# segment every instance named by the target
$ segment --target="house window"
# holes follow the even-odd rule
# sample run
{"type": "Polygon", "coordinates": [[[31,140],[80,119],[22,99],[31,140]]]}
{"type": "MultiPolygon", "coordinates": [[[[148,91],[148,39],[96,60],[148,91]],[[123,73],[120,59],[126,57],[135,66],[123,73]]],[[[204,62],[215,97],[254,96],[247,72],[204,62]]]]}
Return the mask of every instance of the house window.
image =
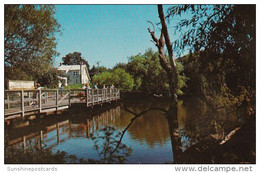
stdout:
{"type": "Polygon", "coordinates": [[[78,83],[78,80],[76,78],[75,83],[78,83]]]}
{"type": "Polygon", "coordinates": [[[73,74],[74,72],[74,76],[78,75],[78,71],[74,71],[73,74]]]}

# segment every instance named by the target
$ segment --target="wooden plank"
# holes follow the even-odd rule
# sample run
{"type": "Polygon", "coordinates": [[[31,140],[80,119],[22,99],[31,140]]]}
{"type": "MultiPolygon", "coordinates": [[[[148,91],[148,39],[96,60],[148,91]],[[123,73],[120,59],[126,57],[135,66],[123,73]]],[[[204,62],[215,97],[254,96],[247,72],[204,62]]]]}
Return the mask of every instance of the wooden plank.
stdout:
{"type": "Polygon", "coordinates": [[[13,112],[5,113],[5,116],[9,116],[17,114],[19,114],[19,117],[22,116],[20,114],[22,114],[22,111],[17,111],[13,112]]]}
{"type": "MultiPolygon", "coordinates": [[[[57,111],[56,106],[55,107],[46,109],[44,109],[41,111],[42,113],[53,112],[57,111]]],[[[58,110],[62,110],[67,109],[70,107],[68,106],[61,106],[63,107],[59,107],[58,110]]]]}

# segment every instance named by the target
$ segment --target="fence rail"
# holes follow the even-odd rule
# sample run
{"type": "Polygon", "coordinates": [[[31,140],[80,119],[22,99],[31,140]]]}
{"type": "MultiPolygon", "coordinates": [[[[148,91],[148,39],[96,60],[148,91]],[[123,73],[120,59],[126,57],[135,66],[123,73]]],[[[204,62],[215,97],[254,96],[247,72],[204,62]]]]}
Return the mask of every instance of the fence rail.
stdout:
{"type": "Polygon", "coordinates": [[[105,103],[106,102],[116,101],[116,100],[120,99],[120,90],[116,88],[112,89],[73,89],[69,90],[61,89],[56,90],[52,89],[36,90],[18,90],[14,91],[6,90],[5,93],[5,104],[4,102],[5,110],[5,118],[10,116],[20,114],[23,118],[26,113],[35,112],[35,111],[41,113],[41,112],[56,111],[61,109],[65,109],[71,106],[71,104],[84,103],[87,107],[105,103]]]}

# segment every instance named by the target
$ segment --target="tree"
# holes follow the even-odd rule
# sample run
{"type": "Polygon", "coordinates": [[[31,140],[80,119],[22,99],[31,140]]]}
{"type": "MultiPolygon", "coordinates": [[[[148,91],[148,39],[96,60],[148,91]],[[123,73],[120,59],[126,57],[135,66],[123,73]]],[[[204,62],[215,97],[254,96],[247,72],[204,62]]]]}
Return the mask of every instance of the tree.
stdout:
{"type": "Polygon", "coordinates": [[[167,17],[170,22],[172,17],[181,16],[181,17],[188,13],[190,14],[188,18],[183,18],[180,22],[176,24],[176,29],[180,31],[182,36],[174,42],[174,50],[177,52],[181,52],[186,49],[190,49],[190,56],[186,57],[185,64],[186,71],[190,71],[191,75],[202,81],[199,84],[201,89],[205,95],[211,98],[222,97],[229,94],[230,99],[239,98],[244,98],[248,97],[253,103],[255,100],[255,80],[256,46],[255,42],[256,38],[256,9],[255,5],[179,5],[168,8],[167,17]],[[195,71],[197,71],[199,75],[196,75],[195,71]]]}
{"type": "MultiPolygon", "coordinates": [[[[161,26],[162,27],[161,30],[160,38],[158,39],[155,35],[155,30],[154,28],[152,32],[150,28],[148,28],[148,30],[151,35],[152,39],[154,43],[158,49],[159,53],[160,63],[163,68],[166,72],[168,77],[169,86],[170,86],[169,92],[170,94],[170,98],[175,102],[173,103],[177,104],[177,90],[178,76],[177,67],[173,56],[172,43],[171,43],[164,14],[162,5],[158,5],[158,12],[160,20],[161,26]],[[167,50],[169,55],[169,62],[167,59],[164,52],[164,47],[166,43],[167,50]]],[[[153,25],[151,22],[150,23],[153,25]]]]}
{"type": "Polygon", "coordinates": [[[127,66],[127,63],[124,63],[120,62],[116,64],[113,68],[113,69],[120,68],[126,70],[127,66]]]}
{"type": "Polygon", "coordinates": [[[70,53],[66,55],[66,56],[62,58],[63,62],[62,64],[65,65],[80,65],[82,63],[86,65],[89,70],[89,65],[87,60],[86,60],[82,57],[80,52],[72,52],[74,53],[70,53]]]}
{"type": "Polygon", "coordinates": [[[94,64],[91,69],[89,71],[90,77],[92,77],[97,74],[99,74],[105,72],[111,72],[111,69],[107,68],[103,66],[98,66],[97,68],[94,64]]]}
{"type": "Polygon", "coordinates": [[[142,85],[144,81],[144,77],[145,77],[147,73],[146,60],[144,56],[140,54],[137,55],[133,56],[132,55],[129,59],[128,57],[129,61],[127,65],[126,70],[126,71],[132,75],[134,79],[134,90],[137,91],[145,91],[144,87],[142,87],[142,85]]]}
{"type": "MultiPolygon", "coordinates": [[[[167,74],[160,64],[160,60],[158,57],[159,53],[157,52],[152,51],[152,49],[147,49],[144,54],[138,54],[134,56],[132,56],[128,58],[129,62],[126,65],[126,72],[128,72],[134,79],[134,86],[133,90],[136,91],[140,91],[150,95],[157,94],[165,94],[169,93],[169,86],[167,76],[167,74]]],[[[176,62],[178,74],[178,80],[179,80],[177,88],[177,94],[180,95],[182,94],[181,88],[185,87],[187,79],[183,73],[183,66],[178,62],[176,62]]],[[[167,60],[169,59],[168,55],[166,55],[167,60]]]]}
{"type": "Polygon", "coordinates": [[[102,85],[104,84],[108,86],[113,84],[116,87],[123,91],[131,91],[133,87],[133,83],[134,83],[132,76],[124,70],[119,68],[115,69],[111,72],[107,71],[94,75],[93,78],[92,83],[99,83],[97,84],[102,85]]]}
{"type": "Polygon", "coordinates": [[[46,70],[53,65],[53,58],[59,54],[55,51],[56,45],[56,41],[55,34],[60,32],[60,26],[54,17],[55,13],[54,5],[5,5],[4,24],[4,47],[5,45],[4,51],[5,73],[7,76],[5,77],[6,81],[9,79],[17,79],[17,74],[20,78],[18,79],[26,79],[37,80],[36,75],[43,75],[42,71],[39,71],[39,69],[46,70]],[[22,75],[16,73],[18,73],[24,74],[22,75]]]}

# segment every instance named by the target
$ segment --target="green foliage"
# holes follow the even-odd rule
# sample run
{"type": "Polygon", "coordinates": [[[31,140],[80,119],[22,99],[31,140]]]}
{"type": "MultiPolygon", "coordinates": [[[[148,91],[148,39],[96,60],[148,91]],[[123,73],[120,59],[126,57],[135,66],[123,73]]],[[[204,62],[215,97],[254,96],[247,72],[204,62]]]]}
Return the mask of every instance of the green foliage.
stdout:
{"type": "Polygon", "coordinates": [[[170,22],[172,16],[179,16],[183,17],[183,14],[187,13],[191,14],[189,18],[183,19],[178,23],[175,28],[182,32],[182,37],[174,42],[175,51],[180,52],[189,49],[190,55],[183,57],[181,61],[185,66],[184,73],[191,79],[188,83],[188,92],[197,95],[202,95],[215,105],[217,106],[234,104],[238,105],[248,96],[254,105],[255,99],[255,82],[256,46],[255,42],[256,28],[255,24],[256,20],[256,9],[255,5],[177,5],[168,9],[168,18],[170,22]]]}
{"type": "Polygon", "coordinates": [[[53,76],[55,73],[53,69],[53,57],[57,56],[58,54],[55,49],[56,47],[56,41],[55,34],[61,31],[59,29],[60,26],[54,17],[55,13],[54,5],[5,5],[5,9],[4,20],[5,23],[4,28],[4,45],[5,47],[4,52],[5,72],[6,76],[5,77],[6,81],[5,82],[9,79],[30,80],[34,80],[44,85],[55,85],[56,81],[52,82],[46,80],[44,76],[46,75],[53,76]]]}
{"type": "Polygon", "coordinates": [[[71,85],[65,86],[65,89],[82,89],[83,87],[83,85],[81,84],[73,84],[71,85]]]}
{"type": "Polygon", "coordinates": [[[120,68],[126,70],[127,66],[127,64],[126,63],[122,63],[120,62],[116,64],[113,68],[113,69],[120,68]]]}
{"type": "Polygon", "coordinates": [[[102,85],[104,84],[108,86],[113,84],[116,87],[123,91],[131,91],[133,87],[133,80],[132,76],[125,71],[125,70],[119,68],[117,68],[112,71],[112,72],[107,71],[94,75],[92,82],[93,83],[99,83],[97,84],[102,85]]]}
{"type": "Polygon", "coordinates": [[[110,72],[113,70],[107,68],[103,66],[98,67],[100,66],[96,67],[94,64],[91,69],[89,71],[90,77],[93,77],[94,75],[102,73],[107,71],[110,72]]]}
{"type": "Polygon", "coordinates": [[[93,82],[94,84],[97,83],[101,85],[105,84],[106,85],[112,85],[113,81],[112,74],[111,72],[106,71],[104,72],[103,72],[94,76],[92,80],[92,84],[93,82]]]}
{"type": "Polygon", "coordinates": [[[5,150],[5,155],[4,157],[5,163],[20,164],[44,164],[49,163],[47,164],[68,163],[79,163],[86,162],[82,159],[79,159],[73,155],[70,155],[63,151],[52,152],[50,148],[43,147],[39,147],[32,145],[28,146],[27,145],[26,152],[25,152],[22,146],[18,146],[6,147],[5,150]]]}
{"type": "Polygon", "coordinates": [[[130,91],[132,90],[134,81],[132,77],[129,73],[125,72],[125,70],[118,68],[117,68],[112,72],[112,76],[114,83],[114,85],[123,91],[130,91]]]}
{"type": "MultiPolygon", "coordinates": [[[[129,62],[126,66],[126,70],[133,76],[134,80],[134,90],[137,91],[141,91],[145,92],[149,94],[152,94],[157,93],[155,94],[168,93],[169,91],[169,87],[167,75],[166,73],[161,66],[160,61],[158,57],[158,52],[154,52],[150,49],[149,49],[143,54],[139,54],[135,56],[133,56],[129,58],[129,62]]],[[[176,62],[179,75],[178,78],[179,79],[178,84],[178,92],[177,94],[181,95],[182,93],[181,88],[186,87],[186,81],[189,79],[181,72],[183,71],[183,67],[181,63],[177,62],[176,62]]]]}

